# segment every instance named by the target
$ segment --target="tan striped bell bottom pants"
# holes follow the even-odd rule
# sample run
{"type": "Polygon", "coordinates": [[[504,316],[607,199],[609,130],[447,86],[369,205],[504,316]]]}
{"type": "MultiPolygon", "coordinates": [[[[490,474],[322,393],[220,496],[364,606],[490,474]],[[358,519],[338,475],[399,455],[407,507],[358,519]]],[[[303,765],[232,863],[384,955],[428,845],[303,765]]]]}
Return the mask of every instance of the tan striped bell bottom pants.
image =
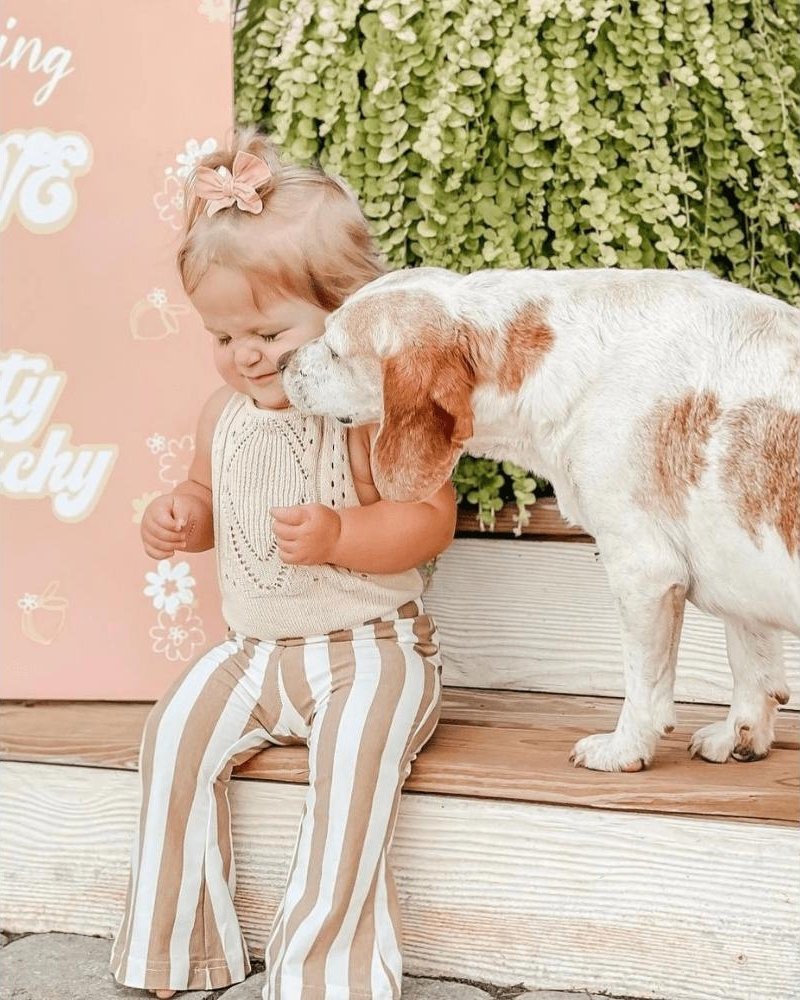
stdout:
{"type": "Polygon", "coordinates": [[[227,787],[233,767],[269,745],[309,744],[309,788],[284,896],[267,943],[264,1000],[392,1000],[400,996],[402,965],[400,912],[388,856],[404,781],[415,757],[432,734],[440,715],[441,670],[435,626],[419,602],[410,602],[394,614],[359,627],[312,638],[265,641],[230,632],[227,640],[201,656],[154,707],[145,726],[140,758],[142,802],[134,843],[125,912],[112,949],[111,971],[120,984],[151,989],[210,989],[242,981],[250,971],[249,957],[234,908],[235,874],[227,787]]]}

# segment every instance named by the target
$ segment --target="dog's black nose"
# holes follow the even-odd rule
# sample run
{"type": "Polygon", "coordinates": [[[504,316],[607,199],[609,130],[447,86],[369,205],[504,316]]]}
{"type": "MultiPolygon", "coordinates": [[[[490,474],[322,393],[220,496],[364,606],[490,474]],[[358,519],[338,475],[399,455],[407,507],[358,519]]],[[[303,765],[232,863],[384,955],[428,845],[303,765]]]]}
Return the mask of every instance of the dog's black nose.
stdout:
{"type": "Polygon", "coordinates": [[[277,360],[276,367],[278,372],[282,373],[287,366],[294,352],[293,350],[281,354],[277,360]]]}

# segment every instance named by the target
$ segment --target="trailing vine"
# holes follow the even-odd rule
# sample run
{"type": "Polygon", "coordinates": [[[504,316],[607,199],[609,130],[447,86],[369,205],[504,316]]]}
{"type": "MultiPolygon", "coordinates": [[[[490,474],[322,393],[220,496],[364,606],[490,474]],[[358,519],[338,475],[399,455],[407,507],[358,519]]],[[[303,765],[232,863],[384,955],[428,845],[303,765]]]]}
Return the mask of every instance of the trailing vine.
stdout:
{"type": "MultiPolygon", "coordinates": [[[[236,114],[240,123],[260,123],[298,160],[316,159],[351,183],[392,266],[435,265],[468,272],[483,267],[701,267],[750,287],[800,304],[800,0],[441,0],[250,0],[235,35],[236,114]]],[[[502,493],[531,479],[500,464],[465,459],[454,477],[464,497],[476,496],[481,523],[490,524],[502,493]]],[[[521,487],[517,501],[521,516],[538,485],[521,487]]]]}

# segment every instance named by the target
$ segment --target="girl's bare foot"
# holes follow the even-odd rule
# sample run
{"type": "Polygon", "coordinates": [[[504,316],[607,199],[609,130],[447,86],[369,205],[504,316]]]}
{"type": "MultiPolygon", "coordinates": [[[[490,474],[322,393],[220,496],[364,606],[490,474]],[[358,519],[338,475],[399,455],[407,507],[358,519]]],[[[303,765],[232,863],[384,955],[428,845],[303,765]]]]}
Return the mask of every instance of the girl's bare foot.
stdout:
{"type": "Polygon", "coordinates": [[[176,991],[172,990],[157,990],[155,991],[150,991],[160,1000],[167,1000],[175,995],[176,991]]]}

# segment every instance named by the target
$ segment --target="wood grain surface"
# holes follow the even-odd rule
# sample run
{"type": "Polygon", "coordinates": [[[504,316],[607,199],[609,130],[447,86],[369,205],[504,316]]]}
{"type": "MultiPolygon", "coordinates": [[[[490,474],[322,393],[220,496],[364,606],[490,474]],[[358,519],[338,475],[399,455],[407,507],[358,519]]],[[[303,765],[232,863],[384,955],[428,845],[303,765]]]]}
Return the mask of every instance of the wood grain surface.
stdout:
{"type": "MultiPolygon", "coordinates": [[[[800,867],[798,831],[785,826],[533,804],[437,795],[403,794],[391,857],[402,912],[405,970],[415,974],[469,978],[500,985],[677,1000],[796,1000],[800,971],[800,867]]],[[[140,793],[138,776],[131,771],[0,762],[3,805],[0,815],[0,925],[15,933],[52,930],[112,937],[121,920],[140,793]]],[[[235,906],[251,955],[261,957],[285,884],[307,789],[299,785],[233,780],[230,793],[237,880],[235,906]]]]}
{"type": "MultiPolygon", "coordinates": [[[[731,762],[722,766],[688,758],[686,748],[693,730],[725,715],[720,706],[680,705],[676,730],[663,740],[651,769],[637,774],[609,774],[572,768],[567,758],[572,744],[582,736],[613,729],[620,706],[619,700],[524,693],[447,689],[444,695],[442,718],[435,735],[417,759],[405,788],[411,791],[619,810],[685,814],[790,823],[800,819],[800,714],[780,712],[776,745],[767,760],[748,764],[731,762]]],[[[136,769],[142,729],[151,705],[144,703],[5,703],[0,706],[0,759],[136,769]]],[[[305,746],[267,748],[236,769],[239,777],[289,783],[308,782],[308,756],[305,746]]]]}

